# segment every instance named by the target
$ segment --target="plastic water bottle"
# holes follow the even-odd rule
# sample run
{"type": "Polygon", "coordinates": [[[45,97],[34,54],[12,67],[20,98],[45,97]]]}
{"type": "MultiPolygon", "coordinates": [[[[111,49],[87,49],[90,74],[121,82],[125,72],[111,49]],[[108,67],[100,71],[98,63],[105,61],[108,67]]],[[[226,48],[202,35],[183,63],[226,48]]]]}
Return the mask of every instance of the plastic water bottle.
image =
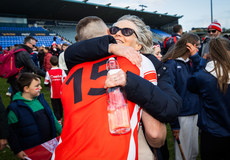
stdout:
{"type": "MultiPolygon", "coordinates": [[[[124,90],[122,87],[117,86],[117,87],[108,88],[107,90],[108,104],[107,108],[108,114],[108,118],[110,133],[113,134],[124,134],[130,131],[130,119],[129,112],[127,104],[127,100],[125,95],[124,90]]],[[[109,70],[109,74],[113,74],[119,71],[120,70],[118,64],[116,60],[113,57],[109,59],[107,63],[107,69],[109,70]]]]}

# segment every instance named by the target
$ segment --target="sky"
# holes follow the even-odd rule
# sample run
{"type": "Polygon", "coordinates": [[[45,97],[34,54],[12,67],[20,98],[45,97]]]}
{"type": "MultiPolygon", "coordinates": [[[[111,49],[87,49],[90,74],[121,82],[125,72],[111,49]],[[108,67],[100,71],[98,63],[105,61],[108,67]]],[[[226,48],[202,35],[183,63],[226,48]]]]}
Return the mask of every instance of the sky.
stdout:
{"type": "MultiPolygon", "coordinates": [[[[103,4],[104,5],[110,3],[111,3],[111,6],[118,7],[123,7],[130,6],[130,9],[135,9],[139,10],[142,8],[138,5],[144,5],[148,7],[144,9],[146,10],[145,11],[153,12],[154,11],[158,11],[158,13],[164,13],[168,12],[169,15],[183,15],[183,17],[179,19],[179,25],[180,23],[183,27],[184,32],[185,31],[189,31],[193,27],[208,27],[209,24],[210,26],[211,20],[211,0],[88,0],[89,3],[103,4]]],[[[221,24],[222,28],[226,28],[229,29],[230,27],[230,0],[212,0],[213,8],[213,19],[218,21],[221,24]]]]}

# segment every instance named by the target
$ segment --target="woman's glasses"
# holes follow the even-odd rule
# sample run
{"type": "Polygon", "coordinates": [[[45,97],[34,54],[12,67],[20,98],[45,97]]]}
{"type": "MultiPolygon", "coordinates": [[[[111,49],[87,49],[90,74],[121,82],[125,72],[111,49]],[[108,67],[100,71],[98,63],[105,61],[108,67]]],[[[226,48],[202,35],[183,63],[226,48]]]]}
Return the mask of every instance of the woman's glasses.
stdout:
{"type": "Polygon", "coordinates": [[[216,33],[216,30],[208,30],[208,33],[216,33]]]}
{"type": "Polygon", "coordinates": [[[130,36],[134,33],[138,39],[138,37],[136,33],[133,29],[129,28],[121,28],[114,26],[109,29],[109,30],[112,35],[115,35],[120,29],[122,34],[122,35],[126,36],[130,36]]]}

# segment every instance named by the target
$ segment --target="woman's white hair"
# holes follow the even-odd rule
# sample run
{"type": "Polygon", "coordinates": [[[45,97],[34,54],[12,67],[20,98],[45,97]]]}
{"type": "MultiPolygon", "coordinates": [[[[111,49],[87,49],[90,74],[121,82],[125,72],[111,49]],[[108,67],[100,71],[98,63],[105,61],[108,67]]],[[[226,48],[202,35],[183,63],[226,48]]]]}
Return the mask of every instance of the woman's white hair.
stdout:
{"type": "Polygon", "coordinates": [[[150,32],[150,27],[145,24],[140,18],[134,15],[125,15],[121,17],[117,20],[119,21],[126,20],[133,22],[137,27],[137,33],[136,33],[138,36],[138,43],[143,46],[142,47],[140,51],[140,52],[144,54],[146,53],[150,53],[152,52],[152,48],[153,42],[152,44],[153,38],[151,30],[150,32]]]}

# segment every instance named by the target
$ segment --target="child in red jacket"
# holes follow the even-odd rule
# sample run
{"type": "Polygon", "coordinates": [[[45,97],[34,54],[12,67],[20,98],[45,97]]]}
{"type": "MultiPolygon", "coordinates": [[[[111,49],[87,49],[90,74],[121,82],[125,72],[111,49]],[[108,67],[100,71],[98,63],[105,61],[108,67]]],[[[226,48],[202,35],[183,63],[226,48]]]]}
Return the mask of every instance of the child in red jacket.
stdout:
{"type": "Polygon", "coordinates": [[[49,47],[46,47],[42,50],[44,50],[45,56],[44,58],[43,67],[45,71],[49,71],[51,68],[50,59],[52,56],[52,55],[49,50],[50,50],[49,47]]]}

